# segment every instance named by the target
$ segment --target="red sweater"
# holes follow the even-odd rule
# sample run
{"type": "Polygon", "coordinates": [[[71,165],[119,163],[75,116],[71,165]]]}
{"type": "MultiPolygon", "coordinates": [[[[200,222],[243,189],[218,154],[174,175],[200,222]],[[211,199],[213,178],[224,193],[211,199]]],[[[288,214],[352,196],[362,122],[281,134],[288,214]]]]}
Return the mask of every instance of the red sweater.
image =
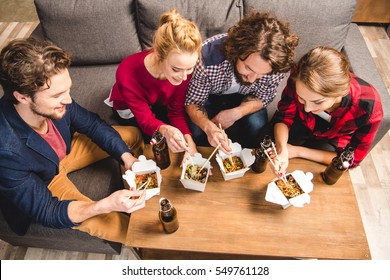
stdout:
{"type": "Polygon", "coordinates": [[[177,128],[184,134],[191,134],[187,123],[184,106],[185,95],[191,75],[188,75],[187,79],[177,86],[172,85],[168,80],[157,80],[148,72],[144,64],[144,59],[151,50],[146,50],[129,56],[122,61],[118,67],[116,74],[116,82],[113,86],[110,101],[113,101],[113,108],[116,110],[130,109],[134,115],[139,126],[144,133],[150,135],[162,125],[165,123],[157,119],[151,110],[150,105],[167,106],[168,118],[171,125],[177,128]]]}

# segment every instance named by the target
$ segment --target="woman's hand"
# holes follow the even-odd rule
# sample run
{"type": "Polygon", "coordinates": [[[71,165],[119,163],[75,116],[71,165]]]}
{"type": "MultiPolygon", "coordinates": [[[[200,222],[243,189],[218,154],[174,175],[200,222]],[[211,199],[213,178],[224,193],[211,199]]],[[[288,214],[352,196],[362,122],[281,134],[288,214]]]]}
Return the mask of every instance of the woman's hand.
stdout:
{"type": "Polygon", "coordinates": [[[277,150],[278,156],[272,154],[271,157],[272,160],[275,166],[275,167],[273,166],[271,167],[274,172],[277,176],[277,177],[281,177],[285,175],[286,174],[286,170],[288,166],[289,162],[289,152],[287,147],[284,149],[280,149],[276,148],[277,150]]]}
{"type": "Polygon", "coordinates": [[[195,155],[198,152],[197,149],[196,145],[191,136],[192,135],[187,134],[185,135],[184,136],[187,143],[188,149],[184,154],[182,161],[180,166],[182,167],[187,158],[188,158],[195,155]]]}
{"type": "Polygon", "coordinates": [[[189,151],[188,145],[184,138],[184,137],[180,130],[172,126],[168,125],[161,125],[159,129],[160,133],[166,138],[169,149],[173,152],[176,153],[178,152],[189,151]]]}

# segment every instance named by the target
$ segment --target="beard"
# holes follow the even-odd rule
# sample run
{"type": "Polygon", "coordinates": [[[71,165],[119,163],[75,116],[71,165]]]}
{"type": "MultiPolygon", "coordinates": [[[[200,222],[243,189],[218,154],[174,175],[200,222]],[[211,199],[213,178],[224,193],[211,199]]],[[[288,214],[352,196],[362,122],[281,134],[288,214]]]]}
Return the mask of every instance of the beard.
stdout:
{"type": "Polygon", "coordinates": [[[252,83],[249,82],[244,80],[244,76],[238,72],[236,65],[235,63],[234,68],[234,74],[236,79],[239,84],[248,86],[252,84],[252,83]]]}
{"type": "Polygon", "coordinates": [[[31,103],[30,105],[30,109],[34,114],[42,117],[47,118],[54,120],[57,120],[62,119],[66,112],[66,106],[65,108],[63,112],[64,113],[55,113],[55,112],[48,114],[49,113],[45,113],[39,110],[39,108],[35,103],[31,103]]]}

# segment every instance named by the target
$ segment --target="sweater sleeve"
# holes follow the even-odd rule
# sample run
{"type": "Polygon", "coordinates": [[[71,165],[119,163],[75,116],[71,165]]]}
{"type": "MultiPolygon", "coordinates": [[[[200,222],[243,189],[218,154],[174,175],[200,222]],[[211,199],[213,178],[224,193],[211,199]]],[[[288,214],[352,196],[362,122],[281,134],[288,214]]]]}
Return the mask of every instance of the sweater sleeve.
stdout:
{"type": "Polygon", "coordinates": [[[177,88],[174,95],[172,95],[171,100],[173,101],[169,101],[167,106],[168,116],[169,120],[173,126],[179,129],[183,134],[183,135],[188,134],[192,135],[189,128],[188,123],[187,117],[185,111],[184,104],[186,95],[186,91],[190,80],[192,75],[188,75],[187,80],[183,81],[177,88]]]}
{"type": "Polygon", "coordinates": [[[290,78],[289,77],[287,84],[282,93],[281,99],[278,103],[277,110],[274,115],[272,122],[273,124],[278,123],[282,123],[286,124],[289,128],[291,127],[294,121],[297,111],[295,95],[295,82],[290,78]]]}

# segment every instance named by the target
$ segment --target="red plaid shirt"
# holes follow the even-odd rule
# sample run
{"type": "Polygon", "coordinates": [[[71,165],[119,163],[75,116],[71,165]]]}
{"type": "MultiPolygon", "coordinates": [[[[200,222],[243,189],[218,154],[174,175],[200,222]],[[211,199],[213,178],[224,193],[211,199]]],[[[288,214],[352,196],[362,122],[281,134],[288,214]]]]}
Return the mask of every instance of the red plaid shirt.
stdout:
{"type": "Polygon", "coordinates": [[[351,73],[352,77],[349,94],[343,98],[339,107],[331,113],[330,129],[324,132],[319,131],[315,131],[316,121],[315,116],[311,113],[305,112],[303,104],[298,101],[295,87],[295,83],[290,77],[278,105],[278,109],[274,116],[273,123],[283,122],[290,128],[294,121],[295,116],[298,115],[303,124],[312,132],[315,139],[328,140],[337,143],[338,151],[349,145],[355,149],[355,159],[353,167],[357,166],[365,157],[368,154],[369,150],[383,118],[383,110],[379,95],[374,87],[358,77],[351,73]]]}

